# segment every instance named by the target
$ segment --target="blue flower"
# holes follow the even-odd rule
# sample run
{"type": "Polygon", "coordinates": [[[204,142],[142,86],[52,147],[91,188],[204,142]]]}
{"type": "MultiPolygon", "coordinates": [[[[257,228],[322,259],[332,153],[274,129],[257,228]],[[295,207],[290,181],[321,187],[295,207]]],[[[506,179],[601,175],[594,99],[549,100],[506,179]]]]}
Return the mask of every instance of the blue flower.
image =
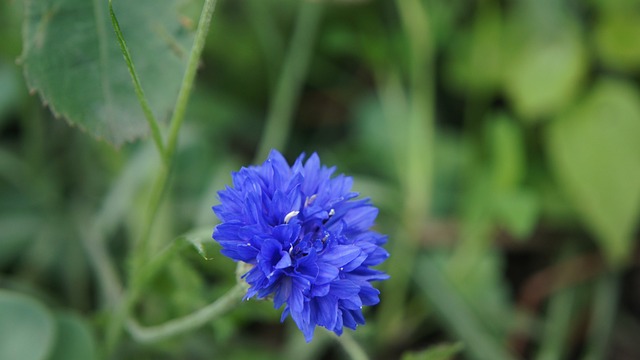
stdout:
{"type": "Polygon", "coordinates": [[[371,285],[371,281],[386,280],[388,275],[371,267],[382,263],[389,255],[382,246],[387,237],[370,230],[379,211],[367,199],[355,199],[359,194],[351,191],[353,178],[342,175],[331,177],[336,168],[323,166],[315,153],[304,162],[304,153],[290,166],[279,152],[272,150],[267,160],[260,166],[243,167],[240,171],[232,173],[233,186],[218,192],[221,204],[212,208],[222,222],[214,229],[213,237],[222,247],[222,253],[234,260],[250,264],[251,268],[243,277],[250,286],[244,299],[272,297],[276,309],[284,305],[281,321],[290,315],[303,333],[307,342],[311,341],[316,325],[324,327],[340,335],[345,327],[353,329],[365,322],[361,308],[379,303],[379,291],[371,285]]]}

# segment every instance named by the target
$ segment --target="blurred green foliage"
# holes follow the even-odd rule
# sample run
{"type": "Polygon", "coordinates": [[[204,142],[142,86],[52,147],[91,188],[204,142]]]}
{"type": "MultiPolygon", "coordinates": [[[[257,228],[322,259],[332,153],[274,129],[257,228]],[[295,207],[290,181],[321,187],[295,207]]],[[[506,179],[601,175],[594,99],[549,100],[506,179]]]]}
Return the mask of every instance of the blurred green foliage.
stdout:
{"type": "MultiPolygon", "coordinates": [[[[292,160],[301,152],[318,152],[324,162],[355,178],[355,188],[381,208],[377,230],[389,235],[390,258],[383,268],[393,276],[381,286],[381,304],[366,313],[367,323],[352,336],[373,359],[443,359],[640,359],[640,272],[638,268],[638,226],[640,202],[640,1],[466,0],[341,0],[306,2],[299,0],[219,0],[181,133],[168,188],[155,220],[146,254],[133,251],[145,231],[152,185],[162,165],[150,139],[128,142],[148,132],[111,26],[106,1],[54,0],[8,0],[0,5],[0,359],[180,358],[301,359],[347,358],[323,330],[307,345],[289,320],[282,325],[270,302],[250,301],[195,332],[144,345],[126,334],[109,347],[106,340],[123,289],[140,294],[131,311],[143,325],[156,325],[204,307],[225,293],[236,281],[235,264],[220,255],[209,233],[217,221],[210,209],[216,202],[216,192],[230,181],[229,172],[261,159],[261,147],[276,146],[292,160]],[[145,264],[142,271],[131,277],[134,263],[145,264]]],[[[169,119],[203,0],[115,2],[114,7],[153,111],[163,125],[169,119]]]]}

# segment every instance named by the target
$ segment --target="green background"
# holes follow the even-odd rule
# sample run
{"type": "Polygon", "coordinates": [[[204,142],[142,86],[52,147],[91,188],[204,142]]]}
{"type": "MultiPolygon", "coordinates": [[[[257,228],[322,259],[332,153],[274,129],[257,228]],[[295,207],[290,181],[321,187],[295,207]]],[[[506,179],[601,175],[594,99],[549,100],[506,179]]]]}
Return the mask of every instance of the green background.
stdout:
{"type": "MultiPolygon", "coordinates": [[[[217,203],[216,192],[231,181],[230,172],[263,161],[270,147],[278,148],[291,162],[302,152],[318,152],[323,162],[355,178],[355,189],[381,209],[375,230],[389,235],[389,260],[381,266],[392,278],[378,285],[382,303],[364,311],[368,323],[350,334],[372,359],[640,359],[640,281],[638,239],[640,200],[640,1],[634,0],[477,0],[344,0],[304,2],[299,0],[220,0],[216,8],[180,136],[169,185],[152,228],[147,254],[134,251],[136,240],[143,236],[152,184],[161,164],[148,130],[108,16],[108,2],[101,0],[12,0],[0,2],[0,359],[283,359],[349,358],[328,333],[320,329],[309,345],[289,319],[280,325],[279,312],[269,302],[249,301],[193,332],[145,345],[125,333],[111,344],[106,340],[117,308],[119,288],[134,264],[155,263],[143,286],[129,278],[124,287],[141,293],[131,312],[143,325],[156,325],[196,310],[215,300],[235,283],[235,263],[219,254],[217,245],[206,238],[217,221],[210,208],[217,203]],[[186,246],[163,252],[177,237],[196,228],[198,251],[186,246]]],[[[166,132],[202,5],[202,0],[131,1],[115,0],[114,8],[154,115],[166,132]]]]}

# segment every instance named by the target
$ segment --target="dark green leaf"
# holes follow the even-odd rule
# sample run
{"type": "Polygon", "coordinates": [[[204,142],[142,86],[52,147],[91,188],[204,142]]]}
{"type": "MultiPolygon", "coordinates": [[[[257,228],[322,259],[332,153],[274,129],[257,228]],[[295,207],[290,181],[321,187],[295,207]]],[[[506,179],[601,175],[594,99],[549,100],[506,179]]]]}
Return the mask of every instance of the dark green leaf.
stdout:
{"type": "MultiPolygon", "coordinates": [[[[21,58],[29,87],[39,93],[55,114],[63,117],[72,125],[85,130],[95,136],[117,145],[144,135],[149,131],[141,109],[136,99],[131,80],[109,19],[107,1],[61,0],[26,0],[23,53],[21,58]]],[[[167,118],[175,99],[182,76],[191,35],[180,23],[176,0],[141,0],[130,2],[119,1],[114,4],[114,9],[119,19],[122,30],[128,44],[143,87],[157,119],[167,118]]]]}

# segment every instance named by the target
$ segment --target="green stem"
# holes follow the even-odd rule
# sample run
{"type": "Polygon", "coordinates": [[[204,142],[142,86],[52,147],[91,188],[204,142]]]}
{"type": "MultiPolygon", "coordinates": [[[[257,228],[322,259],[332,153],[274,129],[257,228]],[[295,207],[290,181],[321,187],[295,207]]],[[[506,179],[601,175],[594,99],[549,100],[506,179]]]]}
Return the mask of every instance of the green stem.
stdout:
{"type": "Polygon", "coordinates": [[[352,360],[369,360],[368,356],[364,350],[353,338],[350,334],[345,332],[340,336],[334,336],[337,340],[342,346],[346,352],[352,360]]]}
{"type": "Polygon", "coordinates": [[[616,316],[620,289],[620,275],[615,273],[605,273],[598,281],[595,288],[595,296],[588,334],[588,345],[583,359],[588,360],[606,359],[607,350],[610,343],[611,336],[616,316]]]}
{"type": "Polygon", "coordinates": [[[147,209],[142,236],[135,245],[132,252],[131,273],[136,274],[140,268],[141,265],[146,261],[149,248],[149,241],[155,218],[158,212],[166,191],[169,174],[169,169],[167,166],[163,165],[158,171],[151,189],[148,208],[147,209]]]}
{"type": "Polygon", "coordinates": [[[136,71],[127,45],[120,28],[119,24],[112,7],[112,0],[109,0],[109,8],[112,25],[114,30],[123,55],[128,69],[131,76],[136,94],[152,133],[153,140],[159,153],[163,157],[165,151],[162,136],[159,125],[151,110],[142,88],[136,71]]]}
{"type": "MultiPolygon", "coordinates": [[[[216,0],[205,0],[199,23],[196,32],[194,43],[191,49],[185,72],[176,102],[170,125],[167,143],[163,156],[163,164],[157,176],[151,192],[147,218],[146,218],[142,237],[135,246],[130,258],[133,259],[129,280],[135,279],[137,272],[147,257],[148,242],[155,218],[165,194],[174,154],[177,144],[178,135],[183,121],[190,94],[193,86],[200,56],[208,33],[212,15],[215,9],[216,0]]],[[[139,289],[132,288],[126,292],[107,329],[107,350],[113,349],[119,340],[124,322],[127,318],[140,293],[139,289]]]]}
{"type": "Polygon", "coordinates": [[[215,9],[216,0],[205,0],[205,1],[197,29],[193,45],[188,60],[187,66],[177,98],[170,124],[166,150],[164,157],[165,163],[170,163],[170,159],[172,158],[176,148],[179,131],[184,120],[184,117],[196,74],[200,58],[210,26],[211,19],[215,9]]]}
{"type": "Polygon", "coordinates": [[[262,138],[257,153],[257,160],[265,158],[272,148],[283,149],[288,139],[294,107],[298,100],[303,82],[310,62],[315,36],[320,22],[323,6],[320,2],[302,1],[299,8],[294,33],[278,82],[275,95],[270,104],[270,108],[262,138]]]}
{"type": "Polygon", "coordinates": [[[246,290],[242,285],[238,284],[231,289],[224,295],[209,305],[181,318],[174,319],[160,325],[149,327],[144,327],[140,325],[134,320],[130,319],[127,323],[127,329],[136,341],[147,343],[155,342],[170,337],[193,330],[202,326],[213,320],[223,314],[237,305],[244,294],[246,290]]]}

